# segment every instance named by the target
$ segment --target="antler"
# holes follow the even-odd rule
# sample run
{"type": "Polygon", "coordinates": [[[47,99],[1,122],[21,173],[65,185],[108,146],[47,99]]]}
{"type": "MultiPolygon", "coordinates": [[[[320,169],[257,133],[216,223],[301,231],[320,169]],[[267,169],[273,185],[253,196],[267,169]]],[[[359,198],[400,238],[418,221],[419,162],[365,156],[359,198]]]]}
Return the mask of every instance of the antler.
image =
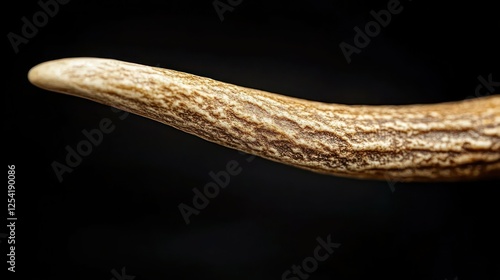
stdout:
{"type": "Polygon", "coordinates": [[[137,114],[160,122],[218,144],[260,156],[271,160],[317,172],[349,177],[371,179],[390,179],[402,181],[448,181],[500,176],[500,96],[493,96],[447,103],[418,105],[374,106],[328,104],[294,98],[239,86],[181,72],[114,60],[94,58],[69,58],[42,63],[29,71],[29,80],[34,84],[45,89],[81,97],[137,114]]]}

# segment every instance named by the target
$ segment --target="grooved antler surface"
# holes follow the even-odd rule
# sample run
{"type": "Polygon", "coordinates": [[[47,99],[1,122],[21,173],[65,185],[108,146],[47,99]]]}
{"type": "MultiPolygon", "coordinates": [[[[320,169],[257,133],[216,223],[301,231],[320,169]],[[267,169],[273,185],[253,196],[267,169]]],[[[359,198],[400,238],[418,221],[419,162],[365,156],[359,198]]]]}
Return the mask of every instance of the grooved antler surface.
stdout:
{"type": "Polygon", "coordinates": [[[181,72],[108,59],[90,58],[69,58],[42,63],[30,71],[29,78],[32,83],[48,90],[70,94],[122,109],[163,123],[213,142],[272,160],[317,172],[349,177],[372,179],[388,179],[406,181],[442,181],[480,178],[500,175],[500,96],[493,96],[464,101],[425,105],[373,106],[328,104],[293,98],[221,82],[181,72]]]}

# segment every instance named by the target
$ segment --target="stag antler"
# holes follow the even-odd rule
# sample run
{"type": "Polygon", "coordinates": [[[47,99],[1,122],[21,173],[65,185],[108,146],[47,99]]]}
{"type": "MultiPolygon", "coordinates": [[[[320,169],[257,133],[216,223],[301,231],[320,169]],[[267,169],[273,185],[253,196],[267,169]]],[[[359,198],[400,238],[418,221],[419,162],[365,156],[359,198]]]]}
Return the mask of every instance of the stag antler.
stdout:
{"type": "Polygon", "coordinates": [[[500,175],[500,96],[494,96],[448,103],[421,105],[374,106],[328,104],[299,99],[225,83],[181,72],[114,60],[94,58],[69,58],[42,63],[30,70],[28,79],[34,84],[45,89],[77,96],[122,109],[163,123],[213,142],[272,160],[317,172],[357,178],[380,179],[390,178],[401,181],[427,181],[473,179],[500,175]]]}

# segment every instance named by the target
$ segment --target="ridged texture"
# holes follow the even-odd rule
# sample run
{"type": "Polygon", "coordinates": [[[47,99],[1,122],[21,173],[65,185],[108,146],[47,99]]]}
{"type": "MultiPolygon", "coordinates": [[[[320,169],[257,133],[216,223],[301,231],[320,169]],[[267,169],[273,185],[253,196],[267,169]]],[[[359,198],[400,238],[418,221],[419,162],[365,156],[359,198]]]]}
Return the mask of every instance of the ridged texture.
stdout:
{"type": "Polygon", "coordinates": [[[328,104],[293,98],[221,82],[181,72],[108,59],[90,58],[69,58],[42,63],[30,71],[29,78],[32,83],[48,90],[70,94],[122,109],[163,123],[213,142],[272,160],[317,172],[356,178],[408,181],[448,181],[500,176],[500,100],[499,95],[456,102],[422,105],[372,106],[328,104]]]}

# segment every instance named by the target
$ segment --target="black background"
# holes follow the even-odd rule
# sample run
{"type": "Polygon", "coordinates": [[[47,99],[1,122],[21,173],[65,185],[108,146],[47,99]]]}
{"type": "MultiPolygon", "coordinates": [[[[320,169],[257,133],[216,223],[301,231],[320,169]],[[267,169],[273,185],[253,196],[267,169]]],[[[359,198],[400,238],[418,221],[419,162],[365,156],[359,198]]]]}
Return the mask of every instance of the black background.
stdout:
{"type": "MultiPolygon", "coordinates": [[[[5,59],[3,89],[5,103],[4,146],[8,164],[16,165],[16,204],[18,220],[16,230],[16,275],[26,279],[113,279],[112,269],[142,279],[281,279],[283,272],[313,254],[317,237],[330,237],[341,246],[309,276],[313,279],[500,279],[498,221],[500,192],[497,181],[442,183],[404,183],[348,179],[316,174],[258,158],[249,163],[239,153],[134,114],[120,121],[110,108],[90,101],[38,89],[27,82],[28,69],[41,62],[58,58],[84,56],[111,58],[183,71],[240,85],[318,101],[351,104],[408,104],[460,100],[473,96],[479,75],[499,80],[498,40],[500,32],[497,10],[493,1],[475,1],[438,4],[434,1],[402,1],[403,12],[393,16],[390,24],[348,63],[339,48],[340,41],[353,44],[354,26],[362,27],[371,19],[370,10],[386,9],[388,1],[270,1],[244,0],[220,21],[211,1],[73,1],[61,6],[59,12],[15,53],[6,36],[10,31],[20,35],[23,15],[28,18],[41,9],[35,1],[11,1],[3,5],[5,59]],[[186,225],[178,209],[180,203],[192,204],[193,188],[201,189],[210,180],[209,171],[222,171],[230,160],[236,160],[242,167],[242,174],[232,177],[229,185],[186,225]],[[97,128],[102,118],[110,118],[116,128],[60,183],[51,167],[53,161],[64,163],[66,145],[73,147],[85,139],[81,131],[97,128]]],[[[7,270],[5,260],[7,241],[0,243],[3,272],[7,270]]]]}

